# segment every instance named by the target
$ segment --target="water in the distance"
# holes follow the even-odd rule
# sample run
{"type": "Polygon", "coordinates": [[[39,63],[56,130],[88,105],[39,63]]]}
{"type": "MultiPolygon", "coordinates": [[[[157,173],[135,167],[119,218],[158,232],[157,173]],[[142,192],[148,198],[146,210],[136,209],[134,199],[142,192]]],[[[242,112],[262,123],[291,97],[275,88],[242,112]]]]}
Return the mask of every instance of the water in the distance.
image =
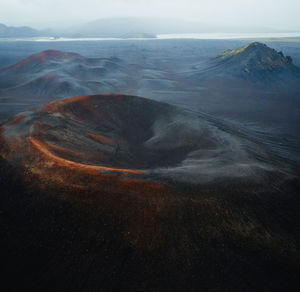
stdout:
{"type": "MultiPolygon", "coordinates": [[[[279,33],[197,33],[175,34],[158,34],[156,38],[138,38],[140,40],[167,39],[250,39],[273,38],[295,38],[300,37],[300,32],[281,32],[279,33]]],[[[55,42],[78,41],[113,41],[128,40],[128,38],[98,38],[100,37],[94,38],[75,38],[61,37],[57,38],[51,37],[37,37],[33,38],[14,38],[0,39],[0,41],[25,41],[48,42],[55,42]]],[[[134,40],[137,40],[137,38],[131,38],[134,40]]]]}
{"type": "Polygon", "coordinates": [[[231,39],[252,38],[273,38],[294,37],[300,37],[300,32],[281,32],[279,33],[200,33],[178,34],[163,34],[157,35],[157,38],[162,39],[231,39]]]}

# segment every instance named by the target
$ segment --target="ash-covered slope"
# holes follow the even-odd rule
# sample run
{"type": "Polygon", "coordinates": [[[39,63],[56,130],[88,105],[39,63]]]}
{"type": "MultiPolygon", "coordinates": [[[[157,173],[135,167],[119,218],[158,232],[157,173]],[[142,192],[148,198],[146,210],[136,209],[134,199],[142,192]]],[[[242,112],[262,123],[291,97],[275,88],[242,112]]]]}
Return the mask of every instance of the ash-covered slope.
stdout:
{"type": "Polygon", "coordinates": [[[139,174],[146,178],[153,176],[157,179],[169,180],[197,184],[223,179],[241,179],[262,180],[267,173],[285,172],[286,165],[281,165],[279,170],[276,163],[263,148],[255,143],[241,137],[236,130],[220,128],[203,116],[193,113],[181,110],[176,107],[142,98],[122,95],[96,95],[71,98],[49,103],[40,111],[24,113],[3,125],[3,136],[11,148],[10,152],[14,158],[14,153],[27,153],[26,147],[30,146],[47,159],[65,167],[76,167],[103,172],[109,172],[139,174]]]}
{"type": "Polygon", "coordinates": [[[47,50],[29,57],[9,67],[0,70],[0,95],[3,97],[13,97],[17,98],[24,97],[36,98],[45,97],[50,97],[54,100],[63,97],[97,93],[108,93],[124,91],[131,79],[130,75],[132,72],[125,62],[115,57],[107,58],[87,58],[75,53],[68,53],[60,51],[51,50],[47,50]]]}
{"type": "Polygon", "coordinates": [[[30,289],[35,291],[72,290],[94,291],[101,287],[105,291],[115,290],[120,291],[200,291],[246,291],[298,291],[299,249],[299,180],[289,173],[288,165],[276,157],[267,153],[260,144],[252,142],[243,132],[213,121],[197,113],[190,113],[169,105],[137,97],[120,95],[75,97],[50,103],[41,110],[20,114],[0,127],[1,250],[4,268],[3,278],[13,290],[30,289]]]}
{"type": "Polygon", "coordinates": [[[289,86],[299,88],[300,76],[300,69],[294,65],[291,57],[282,55],[283,53],[270,48],[264,44],[258,42],[254,42],[234,50],[228,50],[215,58],[211,59],[206,65],[197,72],[192,73],[191,78],[201,81],[215,82],[215,84],[227,84],[261,86],[268,90],[270,87],[285,88],[289,86]]]}

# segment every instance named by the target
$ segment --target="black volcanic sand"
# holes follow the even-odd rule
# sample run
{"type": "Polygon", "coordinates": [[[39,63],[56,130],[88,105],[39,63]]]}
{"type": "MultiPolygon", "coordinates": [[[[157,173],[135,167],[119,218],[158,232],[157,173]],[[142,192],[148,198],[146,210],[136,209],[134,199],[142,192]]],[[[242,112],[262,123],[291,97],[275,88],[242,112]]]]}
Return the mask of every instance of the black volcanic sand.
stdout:
{"type": "MultiPolygon", "coordinates": [[[[30,289],[36,291],[95,291],[299,291],[298,275],[300,254],[299,243],[299,193],[300,185],[295,167],[236,130],[171,106],[136,97],[115,95],[111,96],[91,96],[68,99],[46,105],[42,110],[12,119],[5,125],[1,143],[1,152],[6,159],[0,159],[1,217],[1,257],[5,272],[1,274],[11,290],[30,289]],[[87,155],[97,145],[109,158],[106,165],[121,167],[136,163],[137,167],[148,162],[149,156],[158,159],[151,170],[143,169],[146,173],[145,179],[134,180],[128,177],[93,175],[83,170],[59,166],[48,166],[47,159],[42,162],[45,168],[38,168],[36,163],[25,156],[26,152],[8,152],[14,139],[23,137],[25,142],[29,134],[47,144],[48,149],[60,157],[75,160],[79,150],[87,155]],[[179,157],[162,161],[155,154],[155,146],[172,148],[178,139],[177,133],[196,140],[192,148],[185,148],[185,158],[179,157]],[[173,122],[174,115],[181,122],[172,135],[162,135],[173,122]],[[250,164],[248,175],[238,175],[241,169],[235,169],[237,161],[244,167],[250,164]],[[151,146],[148,154],[140,161],[136,155],[146,148],[150,141],[151,146]],[[116,152],[115,140],[119,140],[120,164],[114,165],[116,152]],[[62,148],[70,149],[72,144],[73,156],[68,158],[62,148]],[[218,155],[208,155],[207,150],[217,150],[218,155]],[[213,181],[203,180],[206,170],[208,177],[214,177],[213,181]],[[94,131],[92,138],[86,135],[86,131],[94,131]],[[197,131],[189,131],[189,127],[196,125],[197,131]],[[205,150],[201,156],[198,152],[205,145],[205,150]],[[229,168],[229,172],[224,176],[221,172],[229,168]],[[192,176],[197,168],[202,171],[192,176]],[[64,180],[53,180],[60,175],[64,180]]],[[[93,162],[86,156],[84,161],[77,156],[78,162],[93,162]]],[[[38,152],[33,152],[34,157],[39,157],[38,152]]]]}
{"type": "MultiPolygon", "coordinates": [[[[236,40],[156,40],[151,41],[95,42],[56,42],[50,43],[14,42],[0,43],[1,67],[12,65],[34,53],[50,49],[75,52],[91,57],[109,59],[112,55],[121,58],[103,61],[122,66],[117,79],[126,83],[98,83],[97,94],[120,91],[132,95],[138,95],[178,105],[189,111],[179,111],[182,118],[179,128],[195,125],[199,120],[198,133],[206,132],[192,147],[178,153],[172,149],[170,158],[163,160],[155,152],[155,141],[168,141],[169,147],[176,140],[181,141],[182,131],[173,131],[179,136],[171,144],[167,136],[154,135],[156,127],[145,122],[147,131],[138,130],[145,135],[139,146],[141,156],[145,151],[147,138],[158,137],[150,145],[150,151],[141,161],[132,155],[133,136],[122,142],[120,130],[125,130],[134,124],[119,124],[115,133],[117,142],[102,129],[97,129],[80,119],[76,123],[77,109],[68,108],[62,113],[73,117],[69,126],[73,134],[87,143],[87,147],[78,144],[72,153],[60,148],[72,148],[62,139],[67,118],[56,111],[56,116],[46,112],[40,116],[40,109],[47,103],[77,90],[78,76],[73,76],[72,63],[64,64],[65,60],[52,60],[37,74],[30,75],[35,82],[26,87],[12,90],[10,96],[0,91],[0,121],[16,114],[20,115],[8,120],[5,134],[13,138],[23,133],[27,138],[33,121],[43,122],[34,126],[36,137],[52,145],[51,151],[61,157],[90,163],[97,160],[86,155],[91,148],[98,157],[97,164],[123,167],[133,165],[137,168],[143,168],[153,154],[156,161],[143,180],[133,181],[114,176],[102,180],[74,170],[46,168],[42,176],[30,162],[22,163],[22,152],[9,153],[4,141],[0,141],[1,152],[7,159],[0,158],[0,202],[1,262],[4,268],[2,285],[7,284],[13,292],[28,288],[34,291],[95,291],[299,291],[298,272],[299,268],[299,170],[299,93],[293,88],[284,88],[281,92],[266,85],[263,89],[252,86],[246,88],[244,82],[229,86],[197,79],[186,82],[186,78],[207,69],[207,63],[227,49],[239,48],[249,42],[236,40]],[[57,89],[62,96],[49,91],[48,78],[38,79],[50,71],[51,66],[58,68],[57,89]],[[202,138],[214,141],[202,155],[190,156],[194,149],[202,145],[202,138]],[[69,181],[53,181],[52,176],[71,177],[69,181]],[[100,154],[106,152],[106,160],[95,150],[102,146],[100,154]],[[38,127],[51,124],[53,136],[49,135],[50,128],[38,127]],[[37,85],[41,80],[44,87],[42,91],[37,85]],[[84,153],[79,160],[76,150],[84,153]],[[63,70],[65,65],[72,71],[67,73],[63,70]],[[92,129],[97,136],[87,136],[92,129]],[[122,160],[113,158],[122,154],[122,160]],[[154,184],[152,180],[166,185],[154,184]]],[[[300,64],[299,43],[267,42],[270,46],[292,57],[296,66],[300,64]]],[[[153,105],[149,110],[155,120],[165,117],[155,110],[162,107],[173,116],[175,108],[153,105]]],[[[79,58],[76,62],[79,68],[89,60],[79,58]]],[[[165,122],[157,128],[166,130],[169,122],[165,122]]],[[[137,120],[143,124],[143,114],[139,113],[137,120]]],[[[85,80],[80,87],[86,95],[85,80]]],[[[87,109],[86,116],[95,117],[87,109]]],[[[116,118],[121,112],[115,107],[116,118]]],[[[87,64],[88,71],[94,67],[87,64]]]]}
{"type": "Polygon", "coordinates": [[[42,186],[37,177],[33,175],[25,180],[23,172],[1,159],[0,164],[1,239],[2,285],[13,291],[28,289],[32,291],[92,291],[96,290],[107,291],[299,291],[299,282],[298,278],[299,260],[299,182],[293,182],[275,188],[270,187],[277,178],[272,178],[270,185],[246,184],[231,184],[218,186],[191,188],[172,192],[171,196],[167,193],[139,189],[135,191],[110,192],[106,188],[90,189],[84,191],[51,185],[42,186]],[[137,228],[132,228],[132,220],[136,222],[137,228]],[[115,211],[112,206],[118,206],[115,211]]]}
{"type": "Polygon", "coordinates": [[[0,121],[4,121],[11,116],[34,107],[39,107],[51,101],[64,97],[76,96],[82,94],[97,94],[118,93],[142,96],[156,100],[166,102],[197,111],[211,114],[216,118],[225,119],[239,126],[243,125],[255,136],[259,135],[261,140],[288,159],[300,161],[299,148],[300,105],[299,100],[299,70],[293,64],[300,66],[299,42],[287,42],[283,39],[274,41],[265,41],[269,48],[257,43],[241,53],[240,48],[251,42],[246,40],[170,40],[75,42],[2,42],[0,48],[1,83],[0,94],[0,121]],[[234,56],[219,62],[223,52],[235,49],[234,56]],[[288,54],[294,61],[290,64],[286,58],[288,54]],[[11,85],[7,89],[7,81],[11,85]],[[81,55],[65,52],[75,52],[81,55]],[[20,62],[18,66],[12,64],[20,62]],[[32,54],[37,54],[28,58],[32,54]]]}

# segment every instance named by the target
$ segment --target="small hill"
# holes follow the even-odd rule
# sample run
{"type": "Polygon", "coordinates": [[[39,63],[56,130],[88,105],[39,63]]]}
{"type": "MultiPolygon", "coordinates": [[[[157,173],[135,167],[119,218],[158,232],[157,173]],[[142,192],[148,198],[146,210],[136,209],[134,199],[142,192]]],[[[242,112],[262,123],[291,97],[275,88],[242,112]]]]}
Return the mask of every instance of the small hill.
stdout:
{"type": "Polygon", "coordinates": [[[234,68],[237,69],[236,74],[243,74],[247,75],[256,74],[259,72],[263,72],[268,73],[284,71],[294,72],[298,72],[298,68],[295,67],[290,56],[284,56],[282,52],[278,52],[275,50],[270,48],[266,45],[258,42],[255,42],[234,50],[228,50],[226,51],[215,59],[215,62],[225,67],[229,70],[234,68]]]}
{"type": "Polygon", "coordinates": [[[131,71],[125,62],[115,57],[107,58],[87,58],[78,54],[53,50],[48,50],[33,55],[9,67],[0,70],[0,91],[1,96],[5,96],[19,98],[26,96],[31,96],[31,98],[44,98],[48,97],[55,99],[62,97],[70,97],[76,95],[83,95],[97,93],[110,93],[123,91],[126,87],[131,78],[131,71]]]}
{"type": "Polygon", "coordinates": [[[204,68],[193,74],[193,79],[197,78],[201,80],[215,83],[215,85],[220,84],[227,85],[225,84],[240,85],[263,86],[266,90],[270,87],[285,88],[290,86],[291,88],[298,85],[300,81],[300,69],[294,65],[291,56],[284,56],[283,52],[278,52],[264,44],[258,42],[254,42],[237,49],[231,50],[227,50],[223,53],[215,58],[211,59],[204,68]]]}

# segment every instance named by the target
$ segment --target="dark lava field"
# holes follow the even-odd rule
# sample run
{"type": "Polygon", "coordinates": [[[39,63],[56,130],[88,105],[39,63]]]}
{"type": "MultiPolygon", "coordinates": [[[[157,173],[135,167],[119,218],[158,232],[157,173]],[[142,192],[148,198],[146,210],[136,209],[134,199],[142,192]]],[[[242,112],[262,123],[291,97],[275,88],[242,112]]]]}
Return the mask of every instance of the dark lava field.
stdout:
{"type": "Polygon", "coordinates": [[[243,40],[149,40],[57,42],[0,42],[0,255],[3,268],[2,283],[12,291],[28,290],[35,291],[299,291],[300,249],[300,52],[300,43],[279,41],[254,42],[243,40]]]}

